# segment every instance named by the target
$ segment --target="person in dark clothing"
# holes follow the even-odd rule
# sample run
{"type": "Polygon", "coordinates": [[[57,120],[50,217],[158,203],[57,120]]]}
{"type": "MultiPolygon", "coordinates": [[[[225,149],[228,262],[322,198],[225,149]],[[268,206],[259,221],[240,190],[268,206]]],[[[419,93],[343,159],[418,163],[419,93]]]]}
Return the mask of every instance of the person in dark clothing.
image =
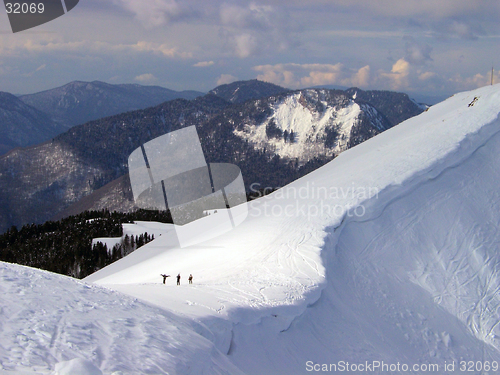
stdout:
{"type": "Polygon", "coordinates": [[[177,276],[177,285],[180,285],[180,281],[181,277],[180,272],[177,276]]]}
{"type": "Polygon", "coordinates": [[[163,284],[167,283],[166,282],[166,278],[171,276],[169,275],[161,274],[161,275],[163,278],[163,284]]]}
{"type": "Polygon", "coordinates": [[[192,274],[190,274],[188,280],[189,280],[189,284],[192,284],[193,277],[192,274]]]}

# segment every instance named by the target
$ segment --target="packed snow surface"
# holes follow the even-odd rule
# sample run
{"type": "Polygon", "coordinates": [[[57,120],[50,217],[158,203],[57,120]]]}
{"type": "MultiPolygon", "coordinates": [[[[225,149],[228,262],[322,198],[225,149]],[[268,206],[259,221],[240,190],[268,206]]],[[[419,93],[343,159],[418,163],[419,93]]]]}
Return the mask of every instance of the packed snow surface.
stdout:
{"type": "Polygon", "coordinates": [[[180,249],[171,230],[128,256],[88,277],[86,283],[18,266],[1,264],[0,357],[2,369],[30,373],[70,373],[72,367],[83,373],[162,374],[301,374],[334,372],[349,363],[351,373],[491,373],[500,363],[500,152],[500,85],[459,94],[421,114],[347,151],[323,167],[264,198],[251,202],[248,220],[229,233],[196,246],[180,249]],[[473,371],[462,371],[464,361],[473,361],[473,371]],[[181,274],[181,286],[176,286],[175,275],[181,274]],[[187,283],[189,273],[195,277],[192,286],[187,283]],[[165,285],[160,274],[169,274],[165,285]]]}
{"type": "Polygon", "coordinates": [[[16,374],[41,374],[53,372],[58,375],[99,374],[164,374],[168,373],[191,374],[216,373],[233,374],[233,371],[218,371],[221,367],[231,370],[231,365],[224,355],[216,350],[213,344],[199,335],[187,324],[172,313],[108,289],[92,285],[67,277],[20,266],[0,263],[0,291],[1,295],[0,318],[1,337],[0,344],[0,370],[16,374]]]}

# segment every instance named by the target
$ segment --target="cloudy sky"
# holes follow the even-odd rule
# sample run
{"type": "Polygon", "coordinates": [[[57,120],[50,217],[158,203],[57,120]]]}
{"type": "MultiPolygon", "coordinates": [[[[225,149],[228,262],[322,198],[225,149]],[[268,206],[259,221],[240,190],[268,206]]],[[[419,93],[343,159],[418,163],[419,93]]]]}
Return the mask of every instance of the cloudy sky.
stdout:
{"type": "MultiPolygon", "coordinates": [[[[386,89],[424,95],[445,95],[489,84],[492,65],[500,71],[500,0],[264,0],[260,1],[214,0],[80,0],[79,5],[66,15],[44,25],[12,35],[3,4],[0,14],[0,90],[18,94],[31,93],[59,86],[74,80],[100,80],[111,83],[136,83],[162,86],[177,90],[191,89],[207,91],[220,84],[256,78],[291,88],[300,88],[321,85],[355,86],[367,89],[386,89]]],[[[500,75],[495,73],[495,80],[500,83],[500,75]]]]}

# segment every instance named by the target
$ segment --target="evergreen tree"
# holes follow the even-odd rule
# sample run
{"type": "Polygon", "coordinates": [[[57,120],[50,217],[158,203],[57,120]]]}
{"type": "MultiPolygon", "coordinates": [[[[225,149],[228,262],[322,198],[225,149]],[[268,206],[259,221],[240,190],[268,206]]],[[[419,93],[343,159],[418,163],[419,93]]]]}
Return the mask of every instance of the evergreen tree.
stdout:
{"type": "Polygon", "coordinates": [[[131,243],[130,238],[128,234],[126,234],[123,241],[123,247],[126,255],[128,253],[130,249],[131,243]]]}

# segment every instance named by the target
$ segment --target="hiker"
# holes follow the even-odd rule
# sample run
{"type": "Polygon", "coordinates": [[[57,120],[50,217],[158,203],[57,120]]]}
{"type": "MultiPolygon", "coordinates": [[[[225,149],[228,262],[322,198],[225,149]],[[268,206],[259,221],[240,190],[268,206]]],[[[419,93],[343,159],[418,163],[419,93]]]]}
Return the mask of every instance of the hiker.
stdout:
{"type": "Polygon", "coordinates": [[[192,274],[190,274],[188,280],[189,280],[189,284],[192,284],[193,277],[192,274]]]}
{"type": "Polygon", "coordinates": [[[180,285],[180,281],[181,277],[180,272],[177,276],[177,285],[180,285]]]}
{"type": "Polygon", "coordinates": [[[167,283],[166,282],[166,278],[171,276],[169,275],[161,274],[161,275],[163,278],[163,284],[167,283]]]}

